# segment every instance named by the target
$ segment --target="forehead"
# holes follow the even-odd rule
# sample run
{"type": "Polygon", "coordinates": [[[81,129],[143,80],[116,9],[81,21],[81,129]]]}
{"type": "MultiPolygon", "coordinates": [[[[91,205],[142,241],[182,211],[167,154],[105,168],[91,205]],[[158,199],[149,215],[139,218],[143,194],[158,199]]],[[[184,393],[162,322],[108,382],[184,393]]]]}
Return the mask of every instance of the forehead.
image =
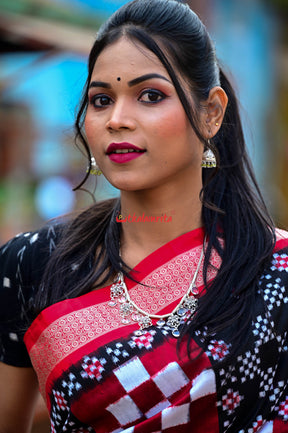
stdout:
{"type": "Polygon", "coordinates": [[[169,75],[166,69],[156,55],[138,41],[130,40],[123,36],[122,38],[104,48],[98,57],[93,67],[92,77],[99,74],[112,75],[119,76],[120,73],[128,75],[129,77],[134,74],[149,72],[153,71],[162,72],[160,73],[168,78],[169,75]]]}

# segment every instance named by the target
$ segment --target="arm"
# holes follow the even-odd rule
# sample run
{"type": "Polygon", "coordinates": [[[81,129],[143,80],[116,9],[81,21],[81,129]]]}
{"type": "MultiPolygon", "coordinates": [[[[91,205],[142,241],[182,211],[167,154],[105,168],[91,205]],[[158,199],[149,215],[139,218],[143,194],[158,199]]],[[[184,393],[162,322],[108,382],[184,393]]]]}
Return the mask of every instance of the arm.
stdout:
{"type": "Polygon", "coordinates": [[[34,370],[31,368],[23,368],[7,365],[0,362],[0,433],[29,433],[31,428],[34,410],[37,401],[38,393],[38,382],[34,370]]]}
{"type": "Polygon", "coordinates": [[[60,234],[61,229],[57,225],[57,234],[54,226],[48,226],[39,231],[18,235],[0,248],[0,362],[0,399],[0,433],[30,433],[33,415],[39,394],[36,375],[32,367],[28,352],[23,341],[23,333],[30,325],[34,317],[33,303],[31,303],[42,278],[44,268],[55,245],[56,237],[60,234]]]}

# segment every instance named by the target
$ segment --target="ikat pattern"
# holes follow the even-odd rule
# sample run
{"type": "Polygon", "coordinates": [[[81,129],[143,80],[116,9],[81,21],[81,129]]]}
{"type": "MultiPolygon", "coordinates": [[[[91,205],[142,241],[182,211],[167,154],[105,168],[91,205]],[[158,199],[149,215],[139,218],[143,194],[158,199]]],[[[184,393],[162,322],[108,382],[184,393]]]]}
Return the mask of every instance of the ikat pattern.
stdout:
{"type": "Polygon", "coordinates": [[[214,361],[218,361],[224,358],[229,352],[229,348],[228,350],[229,345],[228,345],[222,340],[216,341],[218,340],[211,340],[210,344],[208,346],[208,351],[206,352],[208,356],[212,356],[212,357],[214,361]]]}
{"type": "MultiPolygon", "coordinates": [[[[283,260],[287,258],[287,254],[274,254],[271,269],[262,276],[259,287],[259,313],[252,324],[252,339],[248,342],[249,350],[237,356],[237,361],[234,365],[224,364],[219,370],[219,376],[221,388],[226,389],[226,393],[222,394],[217,403],[220,417],[224,432],[230,432],[249,433],[261,431],[270,431],[270,421],[277,417],[282,423],[287,421],[287,368],[288,362],[287,339],[287,318],[284,322],[278,319],[286,311],[286,318],[288,313],[287,305],[288,285],[287,277],[281,279],[281,273],[287,273],[283,260]],[[247,412],[249,405],[248,395],[258,403],[262,410],[252,421],[247,421],[247,427],[241,428],[237,415],[241,413],[241,407],[246,408],[243,413],[247,412]],[[266,311],[261,307],[262,297],[267,307],[266,311]]],[[[209,349],[206,353],[213,358],[212,365],[216,358],[209,349]]],[[[279,430],[274,430],[272,425],[271,433],[279,430]]],[[[207,349],[214,343],[213,339],[207,349]]]]}
{"type": "Polygon", "coordinates": [[[275,253],[273,256],[273,264],[271,268],[272,271],[276,269],[277,269],[280,271],[284,271],[288,272],[288,255],[284,253],[282,254],[275,253]]]}
{"type": "MultiPolygon", "coordinates": [[[[273,428],[273,421],[276,417],[280,432],[288,418],[287,366],[288,364],[286,332],[287,324],[282,328],[277,321],[278,310],[286,306],[286,286],[279,276],[279,269],[272,265],[270,271],[261,278],[259,289],[259,312],[252,323],[250,339],[247,344],[247,350],[237,356],[237,361],[232,365],[225,363],[225,359],[230,352],[230,345],[222,338],[212,338],[208,342],[208,335],[205,331],[197,333],[197,340],[206,352],[202,354],[210,360],[210,366],[203,368],[201,373],[195,376],[193,369],[175,359],[160,367],[158,353],[164,355],[169,349],[170,336],[161,328],[153,327],[142,334],[136,331],[126,340],[116,341],[82,360],[82,371],[75,366],[75,374],[73,385],[76,392],[70,397],[62,386],[68,381],[62,380],[57,390],[64,399],[71,397],[76,400],[89,389],[94,390],[96,380],[99,387],[104,383],[112,389],[115,400],[98,409],[107,414],[107,422],[112,428],[106,432],[130,431],[135,433],[156,431],[163,432],[191,432],[189,425],[193,417],[193,404],[200,401],[205,408],[205,399],[213,398],[220,422],[220,432],[232,433],[277,432],[277,428],[273,428]],[[261,306],[263,299],[268,307],[268,316],[261,306]],[[156,374],[149,371],[152,360],[156,367],[156,374]],[[257,400],[254,417],[250,405],[257,400]],[[89,377],[86,364],[93,371],[89,377]],[[90,381],[90,386],[83,382],[84,378],[90,381]],[[76,390],[75,383],[83,385],[76,390]],[[142,395],[149,395],[148,401],[142,395]],[[249,407],[249,417],[245,418],[249,407]],[[151,426],[143,430],[142,426],[151,426]],[[94,358],[94,365],[90,362],[94,358]]],[[[97,421],[93,428],[97,431],[97,421]]],[[[68,406],[73,408],[72,400],[68,406]]]]}
{"type": "MultiPolygon", "coordinates": [[[[287,249],[273,254],[271,265],[260,279],[255,313],[246,345],[233,364],[228,361],[232,348],[229,339],[229,332],[235,332],[235,328],[212,336],[206,329],[197,332],[192,344],[197,353],[202,349],[200,357],[193,361],[181,349],[179,357],[176,348],[176,340],[172,337],[168,326],[152,326],[142,333],[127,326],[119,325],[119,318],[116,311],[99,302],[63,315],[48,325],[37,343],[31,348],[30,355],[38,372],[42,391],[46,396],[51,419],[51,433],[121,433],[204,433],[282,433],[288,430],[288,344],[287,340],[288,322],[288,258],[287,249]],[[40,356],[36,347],[38,343],[43,352],[40,356]],[[121,333],[115,334],[121,327],[121,333]]],[[[17,305],[17,324],[27,321],[27,306],[37,287],[41,271],[41,265],[55,248],[57,241],[57,227],[51,226],[42,231],[20,235],[0,249],[0,274],[2,297],[7,303],[1,306],[1,314],[10,316],[9,304],[17,305]],[[39,269],[28,291],[27,279],[31,272],[31,263],[37,257],[39,269]]],[[[145,309],[160,302],[169,303],[187,287],[197,252],[196,248],[178,256],[147,276],[145,283],[153,287],[154,291],[142,287],[141,296],[137,294],[139,287],[135,286],[134,300],[145,309]]],[[[18,357],[24,366],[30,365],[22,334],[16,330],[1,329],[0,360],[16,366],[18,357]],[[13,358],[12,352],[17,354],[17,359],[13,358]]],[[[214,256],[215,269],[220,265],[218,256],[214,256]]],[[[200,273],[198,284],[203,280],[200,273]]],[[[78,271],[75,263],[72,270],[78,271]]]]}
{"type": "MultiPolygon", "coordinates": [[[[55,381],[53,386],[50,412],[55,432],[65,431],[65,425],[76,427],[76,421],[71,418],[71,410],[77,413],[77,402],[82,399],[82,404],[90,405],[96,393],[101,395],[102,390],[108,387],[110,394],[109,403],[98,401],[98,405],[94,409],[94,414],[105,418],[106,431],[117,432],[125,431],[138,432],[146,431],[173,432],[179,431],[180,426],[185,433],[190,431],[189,424],[191,420],[191,403],[206,396],[215,396],[216,388],[214,371],[210,370],[205,370],[195,378],[195,372],[190,363],[181,363],[173,358],[163,362],[162,357],[167,357],[167,340],[160,329],[145,332],[141,337],[137,330],[125,339],[116,341],[86,356],[55,381]],[[132,427],[134,423],[144,423],[142,427],[132,427]],[[147,431],[145,425],[149,425],[147,431]]],[[[95,431],[101,430],[96,420],[92,423],[95,431]]]]}

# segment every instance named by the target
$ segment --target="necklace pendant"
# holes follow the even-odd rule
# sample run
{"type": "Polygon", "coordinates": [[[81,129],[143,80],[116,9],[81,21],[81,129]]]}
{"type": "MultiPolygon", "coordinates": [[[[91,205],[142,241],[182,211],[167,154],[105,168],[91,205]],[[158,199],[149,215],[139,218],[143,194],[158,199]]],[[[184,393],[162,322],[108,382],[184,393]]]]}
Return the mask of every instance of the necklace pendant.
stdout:
{"type": "Polygon", "coordinates": [[[171,330],[173,337],[177,338],[180,336],[180,332],[178,329],[181,323],[181,319],[180,316],[176,315],[171,315],[167,320],[167,325],[174,329],[171,330]]]}
{"type": "Polygon", "coordinates": [[[199,293],[199,291],[197,287],[195,286],[194,286],[191,291],[191,293],[195,296],[197,296],[199,293]]]}
{"type": "Polygon", "coordinates": [[[185,316],[185,315],[187,311],[185,308],[181,307],[177,310],[177,315],[181,317],[185,316]]]}
{"type": "Polygon", "coordinates": [[[133,306],[129,303],[122,303],[120,307],[120,315],[126,317],[124,316],[129,316],[133,311],[133,306]]]}
{"type": "Polygon", "coordinates": [[[156,323],[159,327],[163,327],[165,324],[166,323],[164,319],[159,319],[156,323]]]}
{"type": "Polygon", "coordinates": [[[186,298],[183,304],[183,306],[189,310],[193,311],[192,312],[196,310],[198,302],[198,300],[193,296],[191,297],[186,298]]]}
{"type": "Polygon", "coordinates": [[[172,335],[176,338],[178,338],[180,335],[180,330],[179,332],[178,328],[176,328],[172,331],[172,335]]]}
{"type": "Polygon", "coordinates": [[[174,315],[170,316],[167,320],[167,325],[172,328],[178,328],[181,322],[181,318],[180,317],[176,315],[174,315]]]}
{"type": "Polygon", "coordinates": [[[127,300],[127,298],[123,295],[121,296],[120,296],[118,301],[119,301],[120,304],[125,304],[127,300]]]}
{"type": "Polygon", "coordinates": [[[121,296],[124,292],[123,285],[122,287],[121,283],[114,283],[111,287],[110,291],[111,295],[111,298],[115,298],[121,296]]]}
{"type": "Polygon", "coordinates": [[[108,306],[112,308],[116,307],[117,306],[117,302],[113,300],[112,300],[108,302],[108,306]]]}
{"type": "Polygon", "coordinates": [[[141,330],[145,329],[146,328],[150,328],[148,327],[152,326],[152,321],[150,317],[148,316],[141,316],[143,317],[139,318],[138,322],[141,330]]]}

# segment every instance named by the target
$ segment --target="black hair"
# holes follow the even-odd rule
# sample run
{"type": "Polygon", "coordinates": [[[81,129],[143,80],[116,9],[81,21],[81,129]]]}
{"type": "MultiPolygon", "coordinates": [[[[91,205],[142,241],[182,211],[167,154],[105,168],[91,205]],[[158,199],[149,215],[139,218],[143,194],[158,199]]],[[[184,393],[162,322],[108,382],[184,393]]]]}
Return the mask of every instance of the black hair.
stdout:
{"type": "MultiPolygon", "coordinates": [[[[94,65],[103,49],[123,36],[143,45],[155,54],[165,67],[172,80],[181,102],[194,130],[205,146],[210,146],[216,154],[218,169],[203,170],[202,209],[202,218],[207,238],[207,245],[203,269],[206,292],[200,299],[197,313],[185,330],[191,337],[196,329],[206,328],[210,334],[226,328],[241,319],[237,334],[234,335],[236,346],[240,347],[252,318],[259,277],[271,256],[275,242],[274,226],[266,208],[250,164],[246,149],[236,96],[217,60],[214,47],[206,28],[195,13],[185,4],[176,0],[134,0],[120,8],[101,28],[89,56],[87,81],[75,124],[77,137],[86,150],[89,160],[91,155],[82,130],[88,102],[88,88],[94,65]],[[229,98],[222,126],[210,143],[205,143],[198,126],[198,115],[212,88],[220,84],[229,98]],[[208,284],[207,277],[213,248],[222,257],[222,263],[214,280],[208,284]],[[193,110],[178,78],[180,74],[189,84],[196,106],[193,110]]],[[[121,232],[121,224],[117,224],[115,216],[120,209],[120,201],[116,199],[94,205],[67,224],[66,231],[47,268],[43,281],[45,297],[41,293],[40,308],[66,297],[75,297],[103,284],[124,267],[124,274],[129,271],[119,256],[119,243],[121,232]],[[71,278],[71,265],[77,261],[78,269],[75,278],[71,278]],[[87,262],[90,270],[87,274],[87,262]]]]}

